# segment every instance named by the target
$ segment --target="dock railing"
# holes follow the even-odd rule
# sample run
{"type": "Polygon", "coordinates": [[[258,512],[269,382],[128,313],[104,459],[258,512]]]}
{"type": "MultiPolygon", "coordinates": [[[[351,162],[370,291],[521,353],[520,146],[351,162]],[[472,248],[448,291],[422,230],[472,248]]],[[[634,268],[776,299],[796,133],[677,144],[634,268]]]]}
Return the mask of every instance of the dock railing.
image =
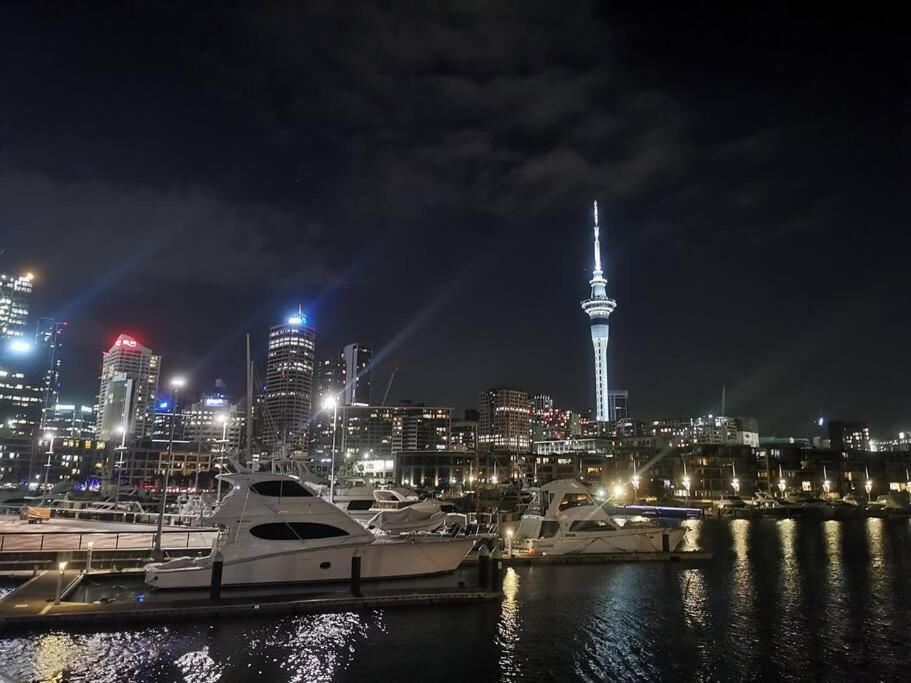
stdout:
{"type": "MultiPolygon", "coordinates": [[[[94,531],[50,531],[46,532],[20,532],[0,533],[0,552],[88,550],[90,542],[94,550],[121,550],[150,549],[154,547],[155,531],[132,531],[128,532],[94,531]]],[[[167,550],[192,548],[197,549],[210,548],[217,534],[216,529],[194,529],[190,530],[163,530],[162,535],[162,548],[167,550]]]]}

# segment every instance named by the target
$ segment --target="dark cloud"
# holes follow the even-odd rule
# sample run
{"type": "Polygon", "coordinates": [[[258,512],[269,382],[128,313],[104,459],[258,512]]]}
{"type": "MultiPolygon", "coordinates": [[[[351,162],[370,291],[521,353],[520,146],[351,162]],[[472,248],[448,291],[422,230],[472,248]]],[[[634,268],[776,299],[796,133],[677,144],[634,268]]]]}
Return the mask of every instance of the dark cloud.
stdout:
{"type": "Polygon", "coordinates": [[[907,427],[902,391],[884,380],[882,393],[861,401],[886,367],[892,376],[911,369],[892,339],[909,324],[895,296],[905,290],[908,52],[890,11],[824,15],[789,8],[613,7],[603,3],[298,3],[218,4],[142,2],[61,12],[50,3],[0,7],[0,160],[0,269],[33,264],[42,274],[36,305],[71,316],[74,336],[67,384],[83,396],[93,389],[95,355],[121,325],[144,329],[171,367],[194,367],[200,377],[236,373],[242,331],[259,334],[288,307],[303,301],[318,321],[321,356],[353,338],[383,347],[387,365],[400,367],[394,394],[446,404],[471,405],[484,385],[510,383],[554,393],[559,403],[584,408],[590,403],[589,340],[578,302],[587,293],[590,200],[602,201],[609,286],[620,303],[613,320],[611,359],[615,384],[628,386],[639,415],[689,414],[716,407],[723,383],[736,410],[755,414],[770,428],[800,429],[822,402],[844,417],[869,418],[882,428],[907,427]]]}

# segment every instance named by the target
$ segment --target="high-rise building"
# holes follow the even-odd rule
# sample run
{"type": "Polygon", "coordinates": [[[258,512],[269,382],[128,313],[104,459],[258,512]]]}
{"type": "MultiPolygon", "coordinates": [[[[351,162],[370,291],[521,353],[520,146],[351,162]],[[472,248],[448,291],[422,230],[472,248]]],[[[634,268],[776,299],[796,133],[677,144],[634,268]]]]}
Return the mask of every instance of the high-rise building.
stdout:
{"type": "Polygon", "coordinates": [[[589,317],[594,353],[595,395],[595,418],[600,421],[610,421],[607,354],[609,335],[608,318],[617,306],[616,301],[608,296],[606,290],[607,281],[603,274],[601,260],[597,201],[594,204],[594,265],[593,276],[590,282],[591,288],[591,297],[581,302],[582,308],[589,317]]]}
{"type": "Polygon", "coordinates": [[[26,336],[26,329],[28,317],[29,301],[32,292],[33,278],[31,273],[18,276],[13,276],[0,273],[0,341],[26,336]]]}
{"type": "Polygon", "coordinates": [[[609,419],[613,421],[629,419],[629,394],[628,390],[621,390],[617,389],[608,391],[609,419]]]}
{"type": "Polygon", "coordinates": [[[301,449],[306,443],[306,438],[313,400],[315,329],[308,325],[307,317],[300,310],[289,318],[286,324],[274,326],[270,329],[267,355],[266,382],[262,404],[261,437],[263,446],[268,450],[279,443],[294,449],[301,449]]]}
{"type": "Polygon", "coordinates": [[[75,439],[94,439],[96,433],[94,407],[87,405],[66,404],[58,403],[49,411],[45,413],[42,430],[46,432],[52,432],[58,437],[63,437],[75,439]]]}
{"type": "Polygon", "coordinates": [[[506,388],[492,388],[480,393],[478,447],[483,453],[498,452],[514,454],[524,454],[530,452],[530,421],[531,411],[527,392],[506,388]]]}
{"type": "Polygon", "coordinates": [[[151,437],[153,428],[160,373],[160,357],[128,335],[121,334],[108,351],[104,353],[96,414],[98,439],[104,441],[111,439],[123,427],[132,438],[151,437]]]}
{"type": "Polygon", "coordinates": [[[32,438],[40,425],[43,400],[43,387],[40,373],[29,372],[18,367],[0,363],[0,435],[6,436],[32,438]]]}
{"type": "Polygon", "coordinates": [[[63,358],[63,351],[64,337],[67,327],[67,321],[59,322],[49,318],[42,318],[38,324],[35,340],[35,353],[40,355],[43,359],[44,371],[44,399],[42,409],[42,425],[46,422],[59,400],[61,388],[61,373],[63,358]]]}
{"type": "Polygon", "coordinates": [[[865,422],[852,422],[837,420],[833,420],[828,423],[830,444],[833,450],[844,452],[849,451],[871,451],[871,442],[869,425],[865,422]]]}
{"type": "Polygon", "coordinates": [[[343,401],[344,405],[370,405],[370,366],[373,354],[372,348],[361,344],[353,343],[345,346],[342,351],[341,356],[344,369],[344,386],[343,401]]]}

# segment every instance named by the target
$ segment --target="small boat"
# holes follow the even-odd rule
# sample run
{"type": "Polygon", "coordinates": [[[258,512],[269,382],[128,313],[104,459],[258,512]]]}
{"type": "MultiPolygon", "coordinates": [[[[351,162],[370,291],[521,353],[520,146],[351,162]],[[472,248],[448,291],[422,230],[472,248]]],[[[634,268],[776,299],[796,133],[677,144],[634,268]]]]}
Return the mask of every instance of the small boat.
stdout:
{"type": "Polygon", "coordinates": [[[686,529],[681,527],[665,527],[637,520],[631,524],[620,524],[613,520],[603,506],[596,502],[585,485],[574,479],[552,481],[542,487],[529,489],[533,498],[521,520],[513,541],[530,553],[546,555],[556,555],[659,552],[663,550],[676,550],[683,541],[686,529]]]}
{"type": "Polygon", "coordinates": [[[375,535],[336,506],[315,495],[293,476],[259,472],[240,472],[218,476],[232,488],[215,512],[202,522],[220,527],[219,538],[211,555],[199,558],[184,557],[145,566],[145,583],[160,589],[205,587],[211,584],[213,559],[218,552],[223,558],[222,585],[229,586],[336,581],[347,580],[351,577],[351,560],[356,552],[361,559],[361,576],[365,579],[384,579],[427,575],[450,572],[457,568],[477,540],[472,537],[429,534],[400,537],[375,535]]]}

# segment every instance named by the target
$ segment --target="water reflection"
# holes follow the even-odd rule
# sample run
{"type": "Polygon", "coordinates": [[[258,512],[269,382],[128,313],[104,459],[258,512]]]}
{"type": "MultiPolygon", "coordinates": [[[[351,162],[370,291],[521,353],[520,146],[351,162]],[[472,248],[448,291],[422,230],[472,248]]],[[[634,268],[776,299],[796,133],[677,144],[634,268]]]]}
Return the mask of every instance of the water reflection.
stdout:
{"type": "Polygon", "coordinates": [[[515,569],[511,567],[505,570],[503,581],[503,597],[501,615],[497,630],[496,643],[500,650],[499,663],[502,680],[518,680],[521,676],[521,667],[516,655],[520,633],[519,612],[519,606],[516,598],[519,590],[519,576],[515,569]]]}
{"type": "Polygon", "coordinates": [[[801,653],[804,633],[801,627],[801,608],[802,598],[799,559],[796,546],[798,522],[794,519],[777,520],[776,525],[781,556],[778,572],[779,580],[778,610],[781,623],[780,627],[774,631],[774,646],[797,662],[801,662],[801,653]]]}

